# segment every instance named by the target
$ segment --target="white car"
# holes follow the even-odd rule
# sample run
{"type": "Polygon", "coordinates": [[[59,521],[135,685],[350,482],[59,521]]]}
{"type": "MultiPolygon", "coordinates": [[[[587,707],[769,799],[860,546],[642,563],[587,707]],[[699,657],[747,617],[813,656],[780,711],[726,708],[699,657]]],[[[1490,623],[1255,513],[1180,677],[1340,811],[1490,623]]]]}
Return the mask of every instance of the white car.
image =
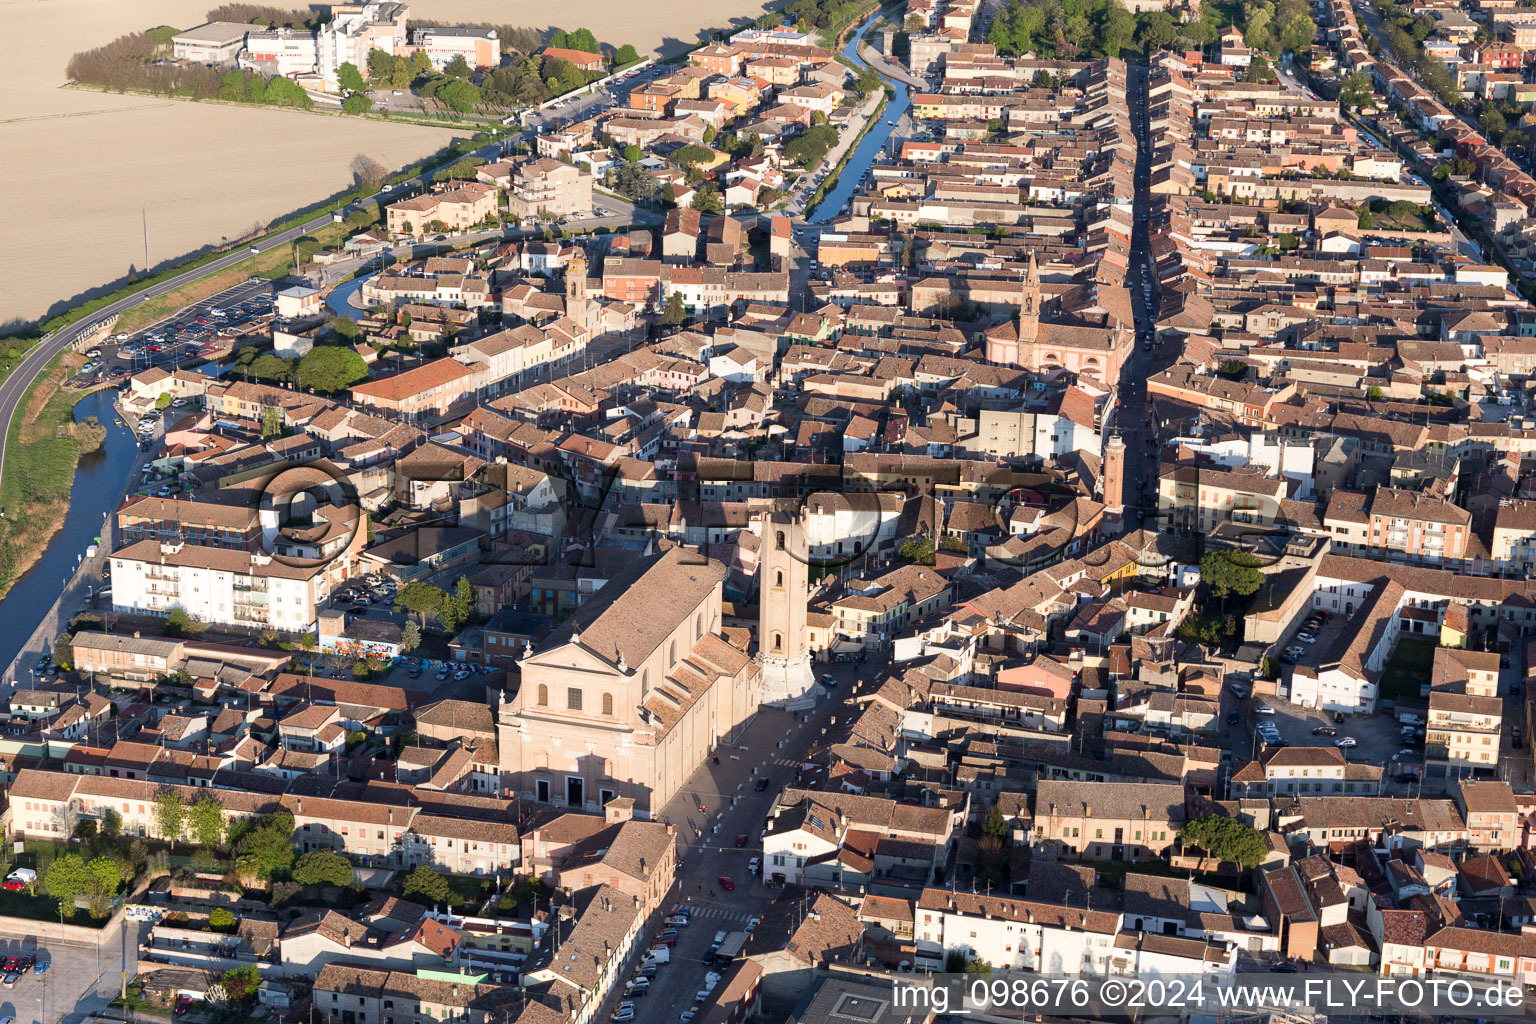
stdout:
{"type": "Polygon", "coordinates": [[[1346,736],[1335,741],[1335,746],[1341,748],[1351,748],[1357,745],[1357,740],[1353,737],[1346,736]]]}
{"type": "Polygon", "coordinates": [[[1276,709],[1269,705],[1265,704],[1254,707],[1254,713],[1258,715],[1272,716],[1276,714],[1276,709]]]}

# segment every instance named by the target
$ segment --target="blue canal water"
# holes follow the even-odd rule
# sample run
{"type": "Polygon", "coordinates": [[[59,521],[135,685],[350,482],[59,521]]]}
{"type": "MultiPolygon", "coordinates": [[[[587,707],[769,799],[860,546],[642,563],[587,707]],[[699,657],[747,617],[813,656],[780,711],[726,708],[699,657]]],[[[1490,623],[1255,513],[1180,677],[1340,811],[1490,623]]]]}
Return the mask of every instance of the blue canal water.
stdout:
{"type": "Polygon", "coordinates": [[[78,465],[63,528],[49,541],[40,560],[13,586],[0,604],[0,667],[9,666],[72,577],[87,548],[101,537],[102,543],[111,543],[106,524],[138,455],[136,440],[129,428],[120,422],[113,408],[116,390],[106,389],[85,397],[73,409],[77,423],[93,415],[107,429],[102,449],[83,457],[78,465]]]}
{"type": "Polygon", "coordinates": [[[349,300],[363,287],[366,282],[376,275],[376,273],[356,278],[340,285],[327,296],[326,303],[330,311],[338,316],[354,320],[359,319],[363,311],[351,305],[349,300]]]}
{"type": "MultiPolygon", "coordinates": [[[[912,105],[908,84],[897,80],[886,79],[887,85],[894,89],[894,95],[887,103],[877,124],[873,125],[860,141],[833,188],[807,219],[811,223],[825,223],[840,215],[851,200],[865,174],[880,155],[902,117],[912,105]]],[[[850,39],[841,53],[858,67],[866,67],[868,63],[859,56],[858,48],[867,30],[884,15],[878,10],[850,39]]]]}

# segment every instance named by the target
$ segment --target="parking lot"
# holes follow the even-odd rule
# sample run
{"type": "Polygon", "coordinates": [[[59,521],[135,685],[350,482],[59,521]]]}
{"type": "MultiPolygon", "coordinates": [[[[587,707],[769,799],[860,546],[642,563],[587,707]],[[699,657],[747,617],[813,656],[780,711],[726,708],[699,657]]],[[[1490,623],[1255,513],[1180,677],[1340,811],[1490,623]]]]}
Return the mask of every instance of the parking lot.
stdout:
{"type": "Polygon", "coordinates": [[[252,279],[178,312],[175,317],[129,336],[120,334],[88,351],[90,360],[72,380],[74,386],[85,387],[123,378],[152,367],[180,367],[203,360],[227,348],[230,342],[229,333],[257,329],[269,322],[272,304],[270,281],[252,279]]]}
{"type": "Polygon", "coordinates": [[[104,1008],[108,1000],[117,993],[120,968],[124,954],[120,947],[124,940],[120,929],[114,925],[104,932],[101,947],[58,943],[41,944],[34,937],[0,939],[0,957],[32,955],[49,964],[42,975],[32,971],[20,976],[11,989],[0,989],[0,1017],[11,1016],[20,1024],[52,1024],[88,1007],[104,1008]]]}

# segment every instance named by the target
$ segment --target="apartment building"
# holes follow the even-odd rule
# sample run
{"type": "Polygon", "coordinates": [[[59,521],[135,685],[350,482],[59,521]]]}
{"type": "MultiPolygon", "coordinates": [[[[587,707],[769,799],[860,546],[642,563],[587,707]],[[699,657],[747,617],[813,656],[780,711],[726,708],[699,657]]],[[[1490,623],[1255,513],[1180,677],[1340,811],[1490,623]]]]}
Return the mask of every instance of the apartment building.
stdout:
{"type": "Polygon", "coordinates": [[[510,174],[508,189],[508,213],[522,219],[555,220],[588,214],[592,209],[593,175],[584,168],[547,158],[538,158],[520,162],[514,165],[510,174]]]}
{"type": "Polygon", "coordinates": [[[1464,779],[1458,780],[1452,791],[1452,796],[1466,823],[1468,847],[1473,850],[1487,852],[1507,851],[1519,847],[1522,834],[1522,818],[1509,783],[1504,781],[1464,779]]]}
{"type": "Polygon", "coordinates": [[[1177,833],[1186,820],[1184,785],[1165,783],[1090,783],[1043,780],[1037,784],[1033,842],[1038,849],[1051,851],[1059,859],[1130,861],[1157,859],[1177,842],[1177,833]]]}
{"type": "Polygon", "coordinates": [[[260,630],[269,628],[286,633],[302,633],[314,630],[316,608],[330,597],[331,579],[326,565],[300,565],[265,552],[203,546],[181,541],[144,540],[131,543],[113,552],[110,564],[114,611],[164,617],[178,607],[202,622],[260,630]]]}
{"type": "Polygon", "coordinates": [[[451,358],[442,358],[397,374],[353,386],[349,391],[356,404],[411,422],[422,421],[433,422],[470,408],[475,393],[474,370],[451,358]]]}
{"type": "Polygon", "coordinates": [[[1377,796],[1381,794],[1383,767],[1376,765],[1349,763],[1341,749],[1332,746],[1271,748],[1259,759],[1247,763],[1234,773],[1231,780],[1233,798],[1265,798],[1304,794],[1377,796]]]}
{"type": "Polygon", "coordinates": [[[1449,774],[1460,775],[1494,771],[1499,763],[1503,702],[1497,691],[1501,657],[1497,653],[1437,647],[1434,654],[1428,708],[1424,757],[1426,764],[1443,766],[1449,774]]]}
{"type": "Polygon", "coordinates": [[[462,232],[496,218],[500,192],[496,186],[482,182],[453,182],[443,186],[438,190],[390,204],[386,208],[386,227],[393,235],[408,235],[419,239],[429,234],[462,232]]]}
{"type": "MultiPolygon", "coordinates": [[[[346,798],[268,794],[216,786],[227,825],[284,808],[296,819],[293,841],[300,854],[328,848],[365,864],[409,871],[423,865],[454,874],[491,875],[509,873],[522,859],[512,800],[418,790],[412,805],[397,805],[388,791],[371,800],[366,790],[349,792],[346,798]]],[[[162,836],[155,809],[158,794],[171,784],[192,805],[207,789],[152,780],[24,769],[13,782],[6,811],[1,819],[12,836],[55,839],[69,835],[82,818],[100,818],[108,808],[121,815],[123,835],[154,838],[162,836]]]]}
{"type": "Polygon", "coordinates": [[[1071,907],[1047,902],[925,888],[914,909],[917,967],[943,971],[949,951],[961,952],[969,959],[985,960],[998,970],[1021,970],[1055,974],[1106,975],[1123,919],[1122,913],[1071,907]]]}
{"type": "Polygon", "coordinates": [[[1184,529],[1207,534],[1221,523],[1227,521],[1265,525],[1271,525],[1282,519],[1281,502],[1288,497],[1288,483],[1284,478],[1271,477],[1250,468],[1228,468],[1216,465],[1166,464],[1159,468],[1158,487],[1158,520],[1164,528],[1184,529]]]}

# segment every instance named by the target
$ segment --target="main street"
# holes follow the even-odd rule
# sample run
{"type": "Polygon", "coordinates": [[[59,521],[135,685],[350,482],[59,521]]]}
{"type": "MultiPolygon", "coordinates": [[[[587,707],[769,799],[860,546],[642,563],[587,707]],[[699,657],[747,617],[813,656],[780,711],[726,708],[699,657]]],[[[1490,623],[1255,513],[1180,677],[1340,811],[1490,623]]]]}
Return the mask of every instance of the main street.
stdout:
{"type": "MultiPolygon", "coordinates": [[[[874,690],[890,666],[873,662],[862,665],[846,663],[815,666],[819,679],[829,675],[837,679],[835,687],[816,686],[818,702],[814,709],[796,714],[764,707],[737,743],[716,748],[719,765],[708,763],[698,769],[659,817],[676,826],[679,862],[676,881],[662,909],[690,908],[693,923],[681,929],[669,963],[660,968],[646,996],[635,999],[636,1024],[673,1024],[705,986],[709,948],[717,931],[743,931],[754,917],[762,918],[786,890],[764,888],[762,881],[772,868],[763,862],[762,837],[766,816],[781,789],[792,785],[809,749],[828,742],[827,734],[856,712],[848,701],[856,692],[874,690]],[[755,856],[761,864],[755,876],[747,872],[748,861],[755,856]],[[720,887],[720,876],[731,878],[735,890],[725,891],[720,887]],[[768,780],[762,793],[753,788],[757,778],[768,780]],[[739,836],[747,837],[744,846],[735,845],[739,836]]],[[[640,942],[620,969],[614,993],[597,1019],[602,1020],[623,998],[623,982],[631,978],[648,942],[640,942]]],[[[647,940],[660,928],[659,915],[644,932],[647,940]]],[[[764,942],[784,938],[764,934],[764,942]]]]}
{"type": "Polygon", "coordinates": [[[1150,167],[1150,128],[1146,106],[1146,68],[1130,65],[1127,87],[1132,127],[1138,139],[1132,208],[1133,228],[1127,275],[1137,330],[1135,347],[1122,370],[1115,427],[1127,448],[1124,497],[1128,515],[1134,520],[1141,510],[1157,508],[1155,461],[1157,450],[1145,381],[1170,361],[1154,336],[1159,284],[1151,262],[1152,206],[1149,189],[1150,167]]]}

